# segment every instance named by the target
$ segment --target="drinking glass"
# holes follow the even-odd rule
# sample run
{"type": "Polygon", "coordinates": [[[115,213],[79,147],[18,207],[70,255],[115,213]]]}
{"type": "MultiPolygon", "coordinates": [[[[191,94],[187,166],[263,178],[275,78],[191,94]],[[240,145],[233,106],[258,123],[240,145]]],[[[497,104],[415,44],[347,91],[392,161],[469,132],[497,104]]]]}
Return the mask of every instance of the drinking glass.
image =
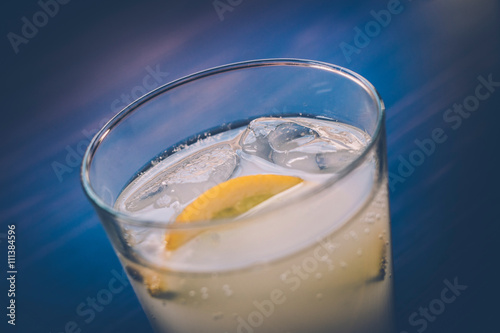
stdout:
{"type": "Polygon", "coordinates": [[[292,59],[266,59],[230,64],[195,73],[162,86],[130,104],[107,123],[94,137],[85,154],[82,167],[82,184],[102,223],[155,332],[235,332],[239,333],[266,332],[357,332],[392,332],[392,268],[388,201],[384,104],[374,87],[360,75],[341,67],[317,61],[292,59]],[[243,126],[260,117],[286,118],[291,117],[310,118],[356,128],[369,139],[358,155],[316,187],[259,213],[235,219],[221,219],[180,224],[169,222],[156,215],[126,213],[116,208],[116,202],[125,188],[164,160],[174,157],[179,148],[192,146],[201,139],[243,126]],[[170,233],[188,233],[210,238],[215,248],[187,254],[185,261],[166,254],[164,247],[148,240],[161,238],[170,233]],[[236,231],[245,230],[244,237],[236,231]]]}

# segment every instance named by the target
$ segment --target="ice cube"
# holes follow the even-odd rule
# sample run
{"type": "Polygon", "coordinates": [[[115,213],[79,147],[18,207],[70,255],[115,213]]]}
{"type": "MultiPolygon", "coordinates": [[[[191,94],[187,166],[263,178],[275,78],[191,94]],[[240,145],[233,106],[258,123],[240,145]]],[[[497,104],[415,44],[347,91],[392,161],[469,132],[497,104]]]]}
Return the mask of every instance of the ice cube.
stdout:
{"type": "Polygon", "coordinates": [[[271,149],[268,142],[267,137],[276,127],[283,122],[278,118],[269,118],[263,117],[255,120],[250,123],[245,131],[242,135],[239,143],[243,151],[249,154],[261,157],[267,160],[271,160],[271,149]]]}
{"type": "MultiPolygon", "coordinates": [[[[267,137],[269,145],[272,151],[271,156],[272,161],[277,164],[284,167],[314,172],[318,167],[315,160],[316,153],[321,150],[322,142],[318,140],[320,136],[316,131],[311,128],[292,122],[284,122],[276,127],[267,137]]],[[[324,149],[328,149],[327,145],[324,149]]]]}
{"type": "Polygon", "coordinates": [[[316,162],[320,170],[331,171],[339,170],[354,160],[359,155],[356,151],[348,150],[340,150],[336,152],[328,152],[318,153],[316,156],[316,162]]]}
{"type": "Polygon", "coordinates": [[[124,203],[125,210],[129,212],[136,212],[152,205],[156,208],[172,206],[174,209],[182,207],[183,204],[188,202],[200,195],[203,191],[224,181],[228,180],[238,164],[238,157],[231,144],[223,143],[208,147],[189,155],[165,169],[137,189],[132,193],[126,196],[124,203]]]}
{"type": "Polygon", "coordinates": [[[246,131],[242,136],[240,142],[243,152],[260,157],[283,167],[315,173],[330,173],[338,171],[355,159],[362,151],[368,141],[368,136],[359,130],[351,126],[331,121],[299,118],[260,118],[251,122],[246,131]]]}
{"type": "Polygon", "coordinates": [[[310,128],[294,123],[290,122],[286,122],[277,126],[274,130],[269,133],[268,138],[269,144],[274,152],[285,152],[290,151],[294,149],[302,147],[316,140],[319,136],[319,134],[310,128]]]}

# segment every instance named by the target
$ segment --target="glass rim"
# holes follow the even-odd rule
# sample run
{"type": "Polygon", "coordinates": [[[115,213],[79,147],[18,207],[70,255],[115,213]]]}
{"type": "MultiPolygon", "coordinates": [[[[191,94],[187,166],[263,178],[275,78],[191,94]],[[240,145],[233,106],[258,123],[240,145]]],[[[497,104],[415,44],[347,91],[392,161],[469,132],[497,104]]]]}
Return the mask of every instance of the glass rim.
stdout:
{"type": "Polygon", "coordinates": [[[212,227],[235,222],[235,218],[221,219],[206,221],[194,221],[190,223],[169,223],[159,220],[141,218],[118,210],[105,202],[93,189],[90,178],[90,169],[95,153],[110,131],[132,112],[140,110],[140,106],[144,104],[157,96],[174,89],[179,86],[207,77],[228,72],[244,69],[275,66],[295,66],[325,70],[345,77],[354,81],[368,92],[376,104],[377,120],[374,132],[361,154],[338,172],[334,174],[326,181],[285,202],[263,210],[252,216],[236,220],[240,223],[245,220],[253,219],[258,216],[283,209],[310,196],[315,195],[332,186],[342,179],[362,163],[378,141],[385,117],[385,107],[382,99],[373,85],[362,76],[346,68],[324,62],[312,60],[291,58],[269,58],[237,62],[210,68],[176,79],[157,88],[135,100],[112,117],[93,137],[84,154],[81,167],[80,178],[82,186],[87,197],[97,208],[119,219],[121,223],[136,227],[155,228],[173,230],[188,230],[212,227]]]}

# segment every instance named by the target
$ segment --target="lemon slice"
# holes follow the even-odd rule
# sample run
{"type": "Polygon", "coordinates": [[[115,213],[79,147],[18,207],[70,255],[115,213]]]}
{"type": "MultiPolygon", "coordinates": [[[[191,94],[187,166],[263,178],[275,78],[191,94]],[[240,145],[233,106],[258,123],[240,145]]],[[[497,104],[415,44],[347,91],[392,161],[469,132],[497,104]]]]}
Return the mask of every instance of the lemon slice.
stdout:
{"type": "MultiPolygon", "coordinates": [[[[235,217],[246,212],[266,200],[302,182],[302,178],[291,176],[267,174],[268,175],[254,175],[237,177],[217,185],[211,188],[202,194],[185,208],[176,218],[176,223],[186,223],[196,221],[207,221],[215,219],[235,217]]],[[[165,238],[167,250],[174,250],[201,232],[197,231],[172,231],[167,233],[165,238]]]]}

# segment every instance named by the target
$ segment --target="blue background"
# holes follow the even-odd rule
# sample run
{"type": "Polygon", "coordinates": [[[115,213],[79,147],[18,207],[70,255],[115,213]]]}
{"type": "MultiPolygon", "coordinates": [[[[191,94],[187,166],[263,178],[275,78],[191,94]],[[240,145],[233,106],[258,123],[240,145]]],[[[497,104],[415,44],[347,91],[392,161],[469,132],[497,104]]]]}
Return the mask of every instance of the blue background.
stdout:
{"type": "Polygon", "coordinates": [[[233,0],[229,10],[219,16],[211,1],[118,1],[74,0],[64,5],[15,50],[8,38],[10,32],[22,36],[23,16],[30,22],[41,8],[37,2],[24,0],[2,5],[1,79],[0,248],[0,325],[2,332],[63,332],[72,320],[82,332],[150,332],[149,325],[130,286],[123,287],[93,318],[77,315],[76,308],[108,287],[109,281],[122,270],[101,226],[79,183],[79,163],[90,136],[131,98],[138,97],[156,86],[202,69],[233,62],[261,58],[281,57],[313,59],[344,66],[363,75],[378,89],[386,104],[389,171],[392,176],[391,209],[398,332],[498,332],[499,292],[498,256],[499,216],[498,138],[500,119],[500,86],[459,124],[443,119],[448,109],[474,95],[479,75],[500,83],[500,0],[402,0],[399,9],[383,27],[371,31],[371,37],[355,41],[358,28],[364,30],[374,18],[371,12],[386,9],[389,1],[283,1],[233,0]],[[409,316],[440,296],[446,279],[455,280],[468,288],[426,327],[410,324],[409,316]],[[16,296],[17,314],[15,327],[6,325],[7,285],[5,278],[7,267],[7,224],[16,224],[17,267],[16,296]],[[431,138],[433,130],[441,128],[447,139],[404,177],[398,167],[419,149],[415,141],[431,138]],[[163,72],[155,80],[145,79],[151,70],[163,72]],[[358,50],[350,54],[342,51],[347,43],[358,50]]]}

